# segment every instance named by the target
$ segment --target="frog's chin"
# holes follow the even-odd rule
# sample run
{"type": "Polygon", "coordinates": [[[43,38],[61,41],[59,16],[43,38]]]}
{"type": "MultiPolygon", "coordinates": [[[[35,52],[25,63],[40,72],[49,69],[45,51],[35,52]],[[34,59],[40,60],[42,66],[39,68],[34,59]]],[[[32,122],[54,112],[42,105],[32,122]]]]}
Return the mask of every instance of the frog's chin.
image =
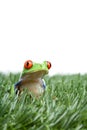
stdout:
{"type": "Polygon", "coordinates": [[[21,78],[27,80],[25,79],[32,80],[30,79],[34,80],[33,79],[43,78],[44,75],[48,74],[48,71],[46,70],[39,70],[41,71],[31,72],[30,72],[22,76],[21,78]]]}

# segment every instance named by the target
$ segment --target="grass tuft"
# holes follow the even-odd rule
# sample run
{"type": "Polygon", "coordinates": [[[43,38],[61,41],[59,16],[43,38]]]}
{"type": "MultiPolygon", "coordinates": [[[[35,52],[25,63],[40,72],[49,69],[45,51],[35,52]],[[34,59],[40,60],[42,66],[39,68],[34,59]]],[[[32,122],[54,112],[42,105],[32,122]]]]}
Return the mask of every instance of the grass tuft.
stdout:
{"type": "Polygon", "coordinates": [[[0,130],[87,130],[87,75],[82,75],[78,74],[74,75],[55,75],[51,77],[47,76],[46,75],[45,79],[47,86],[44,96],[43,96],[38,99],[33,98],[35,97],[30,98],[30,93],[29,93],[25,90],[21,96],[19,97],[13,93],[12,86],[17,82],[19,78],[19,73],[17,74],[13,74],[11,73],[7,75],[0,73],[0,130]]]}

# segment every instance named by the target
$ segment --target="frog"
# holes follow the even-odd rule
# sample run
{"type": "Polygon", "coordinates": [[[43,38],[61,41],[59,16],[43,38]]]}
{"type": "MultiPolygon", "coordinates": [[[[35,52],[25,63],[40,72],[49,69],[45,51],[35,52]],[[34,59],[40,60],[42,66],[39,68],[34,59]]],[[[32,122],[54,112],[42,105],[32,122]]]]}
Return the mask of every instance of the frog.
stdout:
{"type": "Polygon", "coordinates": [[[44,93],[46,88],[46,84],[44,78],[44,76],[48,74],[49,73],[49,69],[50,69],[52,65],[51,66],[51,62],[47,61],[43,61],[43,63],[40,63],[34,62],[31,60],[26,60],[24,63],[23,70],[20,75],[19,81],[16,83],[15,83],[14,87],[16,95],[17,94],[21,94],[19,93],[23,92],[23,91],[26,87],[27,89],[30,93],[36,97],[38,97],[44,93]]]}

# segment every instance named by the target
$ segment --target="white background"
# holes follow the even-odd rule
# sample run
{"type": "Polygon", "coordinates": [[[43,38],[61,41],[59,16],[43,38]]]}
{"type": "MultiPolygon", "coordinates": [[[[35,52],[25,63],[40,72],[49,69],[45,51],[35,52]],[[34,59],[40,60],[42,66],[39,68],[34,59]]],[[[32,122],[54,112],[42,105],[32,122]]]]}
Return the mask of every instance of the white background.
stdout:
{"type": "Polygon", "coordinates": [[[50,71],[50,74],[61,73],[86,73],[87,71],[87,0],[54,0],[21,0],[1,0],[0,3],[0,71],[4,72],[13,71],[13,72],[22,71],[22,68],[25,60],[30,59],[36,62],[43,62],[44,60],[48,60],[52,62],[52,67],[50,71]]]}

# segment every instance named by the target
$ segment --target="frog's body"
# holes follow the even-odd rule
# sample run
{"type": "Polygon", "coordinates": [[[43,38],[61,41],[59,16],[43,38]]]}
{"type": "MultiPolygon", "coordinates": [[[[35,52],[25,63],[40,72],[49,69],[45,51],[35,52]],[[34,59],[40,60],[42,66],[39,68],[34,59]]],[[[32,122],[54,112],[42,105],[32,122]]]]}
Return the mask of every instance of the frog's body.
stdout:
{"type": "Polygon", "coordinates": [[[43,76],[47,74],[48,74],[49,70],[51,66],[51,63],[47,61],[44,61],[43,64],[35,63],[30,60],[29,60],[24,63],[24,67],[21,75],[20,78],[19,83],[18,81],[15,85],[16,93],[20,92],[19,93],[25,88],[27,88],[33,95],[38,96],[42,94],[43,94],[43,91],[44,93],[46,87],[45,82],[43,79],[43,76]]]}

